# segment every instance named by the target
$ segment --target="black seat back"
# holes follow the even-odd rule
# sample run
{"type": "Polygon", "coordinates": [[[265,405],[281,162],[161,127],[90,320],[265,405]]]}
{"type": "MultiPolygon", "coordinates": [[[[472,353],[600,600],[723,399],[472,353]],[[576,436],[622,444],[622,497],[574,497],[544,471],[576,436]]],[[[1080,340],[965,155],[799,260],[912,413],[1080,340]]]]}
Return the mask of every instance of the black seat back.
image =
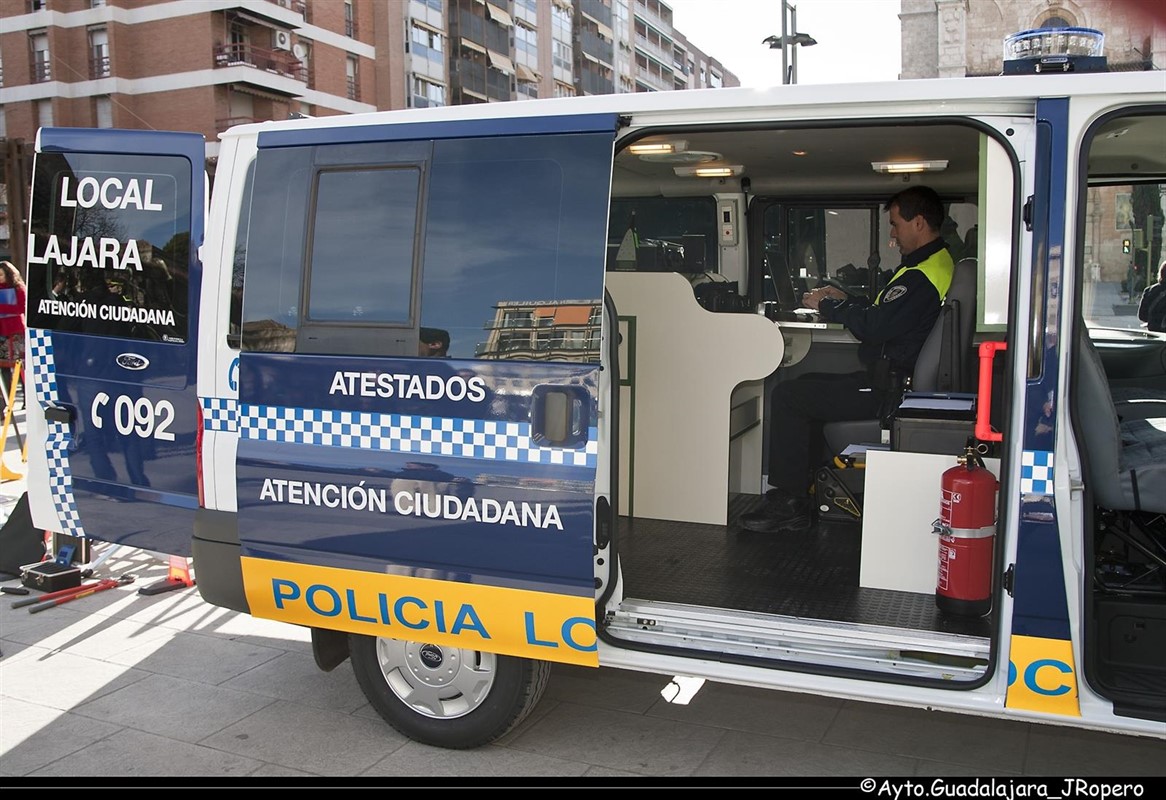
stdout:
{"type": "Polygon", "coordinates": [[[911,383],[911,390],[929,392],[971,392],[975,390],[973,349],[977,310],[978,272],[976,259],[968,258],[956,262],[951,285],[941,307],[940,316],[924,344],[917,359],[911,383]]]}

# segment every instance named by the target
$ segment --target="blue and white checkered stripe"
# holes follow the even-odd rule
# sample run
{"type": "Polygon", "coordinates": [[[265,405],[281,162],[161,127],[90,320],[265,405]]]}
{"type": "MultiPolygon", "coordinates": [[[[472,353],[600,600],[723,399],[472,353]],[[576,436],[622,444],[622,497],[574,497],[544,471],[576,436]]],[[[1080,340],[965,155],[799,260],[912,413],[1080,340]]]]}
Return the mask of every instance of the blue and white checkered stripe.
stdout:
{"type": "Polygon", "coordinates": [[[241,404],[239,408],[239,428],[241,439],[390,451],[394,452],[595,468],[598,450],[597,428],[590,428],[586,445],[578,449],[540,446],[531,439],[531,427],[529,423],[281,407],[241,404]]]}
{"type": "Polygon", "coordinates": [[[238,402],[235,398],[201,397],[199,399],[202,409],[204,430],[213,431],[236,432],[238,428],[238,419],[237,412],[238,402]]]}
{"type": "Polygon", "coordinates": [[[1050,495],[1054,493],[1054,478],[1053,455],[1052,451],[1036,451],[1024,450],[1022,457],[1021,482],[1021,492],[1025,494],[1037,494],[1050,495]]]}
{"type": "MultiPolygon", "coordinates": [[[[68,452],[73,437],[68,423],[47,421],[46,456],[50,494],[57,513],[62,533],[80,537],[84,533],[74,495],[68,452]]],[[[42,329],[29,329],[30,355],[30,374],[35,394],[43,408],[58,403],[58,393],[51,331],[42,329]]]]}

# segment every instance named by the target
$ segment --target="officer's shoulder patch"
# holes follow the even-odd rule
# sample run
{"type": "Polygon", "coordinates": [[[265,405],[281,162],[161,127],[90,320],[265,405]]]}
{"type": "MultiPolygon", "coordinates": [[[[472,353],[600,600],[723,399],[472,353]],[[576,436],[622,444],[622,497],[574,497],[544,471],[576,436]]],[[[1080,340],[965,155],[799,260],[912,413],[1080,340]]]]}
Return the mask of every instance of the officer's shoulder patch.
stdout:
{"type": "Polygon", "coordinates": [[[898,285],[889,288],[884,294],[880,301],[883,303],[891,302],[905,295],[908,290],[906,286],[898,285]]]}

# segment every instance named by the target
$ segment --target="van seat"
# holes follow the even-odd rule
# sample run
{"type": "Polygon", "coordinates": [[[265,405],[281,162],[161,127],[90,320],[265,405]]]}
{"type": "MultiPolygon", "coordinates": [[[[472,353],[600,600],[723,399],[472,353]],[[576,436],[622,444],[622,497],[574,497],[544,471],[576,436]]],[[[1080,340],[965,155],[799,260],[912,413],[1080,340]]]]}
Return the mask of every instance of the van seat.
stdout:
{"type": "Polygon", "coordinates": [[[1079,419],[1083,421],[1080,432],[1085,473],[1096,504],[1115,511],[1144,511],[1166,514],[1166,417],[1119,420],[1100,355],[1083,323],[1079,328],[1073,388],[1079,419]]]}
{"type": "Polygon", "coordinates": [[[1166,418],[1166,391],[1162,390],[1140,387],[1123,387],[1110,388],[1116,412],[1122,422],[1133,420],[1156,418],[1166,418]]]}

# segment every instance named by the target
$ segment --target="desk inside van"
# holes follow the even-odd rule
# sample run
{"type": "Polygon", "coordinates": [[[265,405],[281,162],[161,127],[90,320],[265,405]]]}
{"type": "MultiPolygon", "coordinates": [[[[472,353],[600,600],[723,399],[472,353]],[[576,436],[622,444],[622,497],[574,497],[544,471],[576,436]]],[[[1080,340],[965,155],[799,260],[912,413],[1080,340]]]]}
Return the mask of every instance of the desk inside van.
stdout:
{"type": "Polygon", "coordinates": [[[783,367],[791,367],[801,362],[808,355],[814,344],[843,344],[852,346],[857,344],[857,340],[842,324],[822,322],[818,315],[802,317],[797,320],[779,320],[775,322],[782,332],[784,341],[783,367]]]}
{"type": "Polygon", "coordinates": [[[751,313],[711,313],[697,304],[690,281],[678,273],[608,272],[606,285],[615,303],[623,339],[620,349],[620,513],[654,519],[726,524],[729,491],[759,494],[764,406],[764,379],[782,363],[784,345],[780,328],[764,316],[751,313]]]}

